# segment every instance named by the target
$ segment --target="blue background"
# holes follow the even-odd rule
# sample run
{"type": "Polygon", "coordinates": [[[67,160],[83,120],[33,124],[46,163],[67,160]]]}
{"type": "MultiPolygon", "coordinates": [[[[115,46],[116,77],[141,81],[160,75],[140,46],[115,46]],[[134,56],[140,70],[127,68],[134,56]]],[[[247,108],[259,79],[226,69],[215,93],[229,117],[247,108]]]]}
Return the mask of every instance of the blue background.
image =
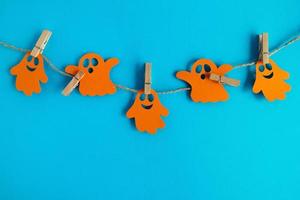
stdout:
{"type": "MultiPolygon", "coordinates": [[[[271,103],[252,93],[253,68],[231,71],[230,76],[242,80],[239,88],[226,87],[230,94],[230,100],[224,103],[206,104],[193,103],[186,92],[160,96],[161,101],[170,111],[169,117],[164,118],[167,127],[154,136],[137,132],[133,123],[124,116],[134,99],[134,94],[124,91],[119,91],[113,95],[101,97],[83,97],[77,91],[68,97],[61,96],[61,91],[70,79],[58,74],[46,66],[49,82],[42,86],[42,94],[27,97],[14,89],[15,78],[9,74],[9,69],[21,60],[24,54],[0,47],[0,185],[0,200],[57,200],[132,199],[158,200],[162,199],[211,200],[295,200],[300,198],[300,139],[299,116],[300,88],[299,84],[300,68],[300,42],[275,55],[273,59],[284,69],[290,72],[292,89],[286,100],[271,103]]],[[[139,0],[90,0],[66,2],[56,0],[34,1],[0,0],[0,40],[9,42],[19,47],[32,48],[44,27],[54,32],[44,52],[61,70],[68,64],[76,64],[84,53],[94,51],[105,58],[118,57],[121,62],[112,72],[113,82],[138,89],[143,87],[144,62],[149,61],[153,62],[153,89],[162,90],[184,87],[185,83],[175,78],[175,71],[189,69],[195,59],[204,57],[212,59],[219,64],[226,63],[237,64],[257,59],[257,34],[264,31],[269,32],[270,48],[274,48],[290,37],[300,32],[299,24],[300,14],[299,9],[300,1],[294,0],[209,1],[191,0],[185,1],[139,0]]]]}

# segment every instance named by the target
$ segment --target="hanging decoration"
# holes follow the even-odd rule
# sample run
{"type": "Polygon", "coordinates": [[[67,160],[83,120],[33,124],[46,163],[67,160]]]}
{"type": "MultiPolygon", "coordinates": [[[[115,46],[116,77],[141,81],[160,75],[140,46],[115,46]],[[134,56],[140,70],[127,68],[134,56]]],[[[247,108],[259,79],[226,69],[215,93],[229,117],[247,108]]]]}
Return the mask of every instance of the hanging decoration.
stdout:
{"type": "Polygon", "coordinates": [[[218,68],[211,60],[205,59],[198,59],[193,65],[191,71],[180,71],[176,73],[176,77],[186,82],[191,86],[191,90],[190,95],[194,102],[200,102],[204,103],[211,102],[226,101],[229,96],[223,85],[222,81],[215,81],[215,79],[212,80],[210,76],[213,74],[219,76],[223,76],[232,69],[232,66],[227,64],[222,65],[218,68]]]}
{"type": "Polygon", "coordinates": [[[41,55],[39,55],[36,57],[31,56],[29,51],[23,58],[20,63],[10,69],[12,70],[10,71],[12,75],[16,76],[16,86],[17,90],[22,91],[25,95],[30,96],[34,93],[40,93],[41,91],[40,82],[45,83],[48,81],[47,75],[45,74],[44,67],[44,63],[43,59],[41,55]]]}
{"type": "Polygon", "coordinates": [[[280,100],[284,100],[286,95],[284,94],[292,89],[291,88],[285,81],[289,78],[289,73],[279,68],[279,67],[275,62],[270,59],[270,63],[265,64],[265,66],[262,62],[258,62],[256,65],[256,79],[253,88],[253,92],[257,94],[258,93],[262,92],[266,99],[270,101],[273,101],[277,99],[280,100]]]}
{"type": "Polygon", "coordinates": [[[147,132],[151,134],[157,133],[156,132],[158,128],[162,128],[166,127],[164,122],[161,118],[161,116],[167,116],[169,112],[168,111],[161,103],[157,94],[154,90],[151,90],[150,94],[146,94],[145,95],[144,90],[140,90],[137,94],[135,98],[135,101],[126,114],[129,119],[133,118],[135,120],[135,124],[137,129],[142,132],[147,132]]]}
{"type": "Polygon", "coordinates": [[[44,30],[35,45],[32,51],[27,51],[20,63],[13,67],[12,67],[11,71],[10,71],[12,75],[16,76],[16,86],[17,90],[22,91],[25,95],[30,96],[34,93],[40,93],[41,91],[40,82],[45,83],[49,80],[48,79],[45,73],[44,68],[44,63],[43,58],[41,55],[48,41],[52,34],[53,33],[47,30],[44,30]]]}
{"type": "Polygon", "coordinates": [[[151,64],[146,62],[145,71],[144,89],[137,90],[113,83],[110,77],[111,70],[120,62],[117,58],[112,58],[105,60],[99,55],[95,53],[87,53],[80,58],[78,65],[70,65],[65,68],[65,72],[59,69],[42,53],[52,33],[48,30],[44,30],[32,50],[24,49],[16,47],[5,42],[0,41],[0,45],[5,47],[25,53],[23,59],[16,65],[12,67],[10,71],[13,76],[16,76],[16,86],[17,90],[22,92],[29,97],[34,93],[41,93],[41,88],[40,83],[46,83],[48,79],[44,69],[44,61],[54,70],[62,75],[72,78],[62,92],[63,95],[68,96],[78,85],[80,94],[87,96],[101,96],[115,93],[117,88],[136,93],[136,97],[132,105],[126,113],[127,118],[134,120],[137,130],[153,134],[157,132],[157,129],[164,128],[165,124],[162,118],[168,115],[168,111],[162,104],[159,99],[159,95],[164,94],[170,94],[185,91],[190,92],[191,101],[204,103],[211,102],[220,102],[228,100],[229,95],[225,88],[226,85],[237,87],[240,83],[240,81],[228,77],[226,74],[234,69],[245,67],[255,66],[256,68],[253,90],[255,94],[262,93],[265,98],[269,101],[280,100],[285,100],[287,92],[291,90],[290,85],[285,82],[289,77],[289,73],[283,70],[272,60],[269,57],[286,47],[300,40],[300,36],[295,37],[269,53],[268,34],[266,33],[259,35],[259,56],[257,61],[247,63],[234,66],[228,64],[224,64],[218,67],[214,62],[208,59],[198,59],[192,66],[190,71],[180,71],[175,74],[177,78],[187,83],[191,87],[187,87],[166,91],[157,92],[151,88],[151,64]]]}
{"type": "Polygon", "coordinates": [[[66,72],[72,75],[76,75],[80,70],[85,74],[79,84],[79,91],[82,95],[87,96],[97,96],[95,95],[102,96],[108,94],[112,94],[116,92],[116,88],[110,78],[110,72],[113,67],[119,63],[119,60],[116,58],[112,58],[105,61],[103,58],[95,53],[88,53],[80,58],[78,66],[70,65],[65,68],[65,72],[66,72]]]}
{"type": "Polygon", "coordinates": [[[161,118],[161,116],[168,116],[168,110],[162,105],[156,92],[151,89],[151,64],[146,62],[145,69],[145,73],[144,90],[140,90],[137,94],[134,102],[130,109],[128,110],[127,115],[128,118],[134,118],[136,127],[139,131],[143,132],[147,132],[151,134],[154,134],[158,128],[163,128],[165,125],[164,121],[161,118]]]}
{"type": "Polygon", "coordinates": [[[269,53],[268,34],[264,33],[259,36],[259,41],[260,53],[259,60],[256,64],[256,77],[253,88],[253,92],[257,94],[258,93],[262,92],[266,99],[270,101],[279,100],[285,100],[285,93],[291,90],[291,87],[285,82],[289,77],[289,73],[288,73],[281,69],[279,67],[274,61],[269,58],[269,53]]]}

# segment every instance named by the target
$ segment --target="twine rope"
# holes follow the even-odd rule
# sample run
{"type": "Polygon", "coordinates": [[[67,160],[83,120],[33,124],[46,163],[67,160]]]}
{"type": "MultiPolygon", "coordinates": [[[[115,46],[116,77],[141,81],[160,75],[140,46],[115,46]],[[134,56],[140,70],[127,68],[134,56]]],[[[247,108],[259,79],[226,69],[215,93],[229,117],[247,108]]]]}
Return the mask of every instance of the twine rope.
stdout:
{"type": "MultiPolygon", "coordinates": [[[[300,35],[299,35],[295,37],[294,37],[280,45],[269,53],[269,57],[277,53],[287,47],[300,40],[300,35]]],[[[52,69],[56,72],[64,76],[70,77],[74,77],[73,76],[61,70],[57,67],[52,62],[49,58],[44,55],[42,55],[45,61],[50,67],[52,69]]],[[[0,41],[0,46],[17,51],[22,53],[26,53],[32,50],[17,47],[13,45],[3,41],[0,41]]],[[[162,95],[166,94],[170,94],[179,93],[179,92],[191,90],[191,88],[189,87],[183,87],[181,88],[174,89],[163,91],[158,91],[157,93],[162,95]]],[[[235,69],[237,69],[252,66],[256,64],[257,60],[255,60],[247,63],[239,64],[232,67],[235,69]]],[[[115,84],[115,86],[119,89],[134,93],[138,93],[138,90],[125,86],[119,84],[115,84]]]]}

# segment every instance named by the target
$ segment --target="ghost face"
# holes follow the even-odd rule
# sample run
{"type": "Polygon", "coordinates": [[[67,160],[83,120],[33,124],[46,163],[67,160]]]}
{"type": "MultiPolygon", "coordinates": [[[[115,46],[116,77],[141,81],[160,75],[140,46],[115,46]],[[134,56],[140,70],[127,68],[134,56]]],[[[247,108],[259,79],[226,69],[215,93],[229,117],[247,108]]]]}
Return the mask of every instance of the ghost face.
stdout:
{"type": "Polygon", "coordinates": [[[142,115],[149,113],[158,113],[162,110],[164,110],[162,105],[157,94],[154,90],[153,91],[152,89],[150,94],[145,94],[141,91],[139,91],[135,99],[135,101],[133,105],[133,107],[135,107],[139,114],[140,113],[142,115]]]}
{"type": "Polygon", "coordinates": [[[139,98],[141,105],[142,108],[148,110],[152,109],[153,106],[154,96],[153,94],[139,94],[139,98]]]}
{"type": "Polygon", "coordinates": [[[103,58],[96,54],[89,53],[87,54],[86,54],[82,57],[81,58],[79,62],[79,70],[85,71],[84,72],[86,76],[93,76],[93,72],[95,74],[101,70],[99,68],[102,66],[104,66],[104,62],[103,58]]]}
{"type": "Polygon", "coordinates": [[[37,68],[41,66],[40,64],[39,66],[40,62],[40,61],[38,57],[28,56],[27,57],[27,62],[26,67],[29,72],[34,72],[37,68]]]}
{"type": "Polygon", "coordinates": [[[209,81],[209,82],[212,80],[209,80],[209,76],[211,72],[215,72],[217,70],[217,66],[212,62],[210,60],[206,60],[202,59],[195,62],[192,67],[191,72],[192,73],[197,76],[199,77],[199,81],[203,82],[201,83],[206,83],[204,82],[209,81]]]}
{"type": "Polygon", "coordinates": [[[23,58],[19,64],[17,65],[18,67],[18,71],[26,74],[29,76],[35,76],[42,72],[43,70],[44,62],[43,64],[43,59],[41,55],[39,55],[36,57],[31,56],[29,52],[23,57],[23,58]]]}
{"type": "Polygon", "coordinates": [[[115,86],[110,78],[110,72],[112,68],[119,62],[117,58],[112,58],[105,61],[102,57],[97,54],[93,53],[88,53],[80,58],[78,66],[70,65],[66,67],[65,71],[70,74],[75,75],[79,70],[83,71],[85,75],[80,82],[79,86],[79,90],[82,95],[86,95],[91,96],[99,95],[101,96],[107,94],[112,94],[116,92],[115,86]]]}
{"type": "Polygon", "coordinates": [[[289,74],[280,68],[279,67],[273,60],[269,60],[269,63],[265,65],[264,66],[262,62],[257,62],[256,67],[256,79],[253,88],[253,92],[257,94],[258,93],[262,92],[266,99],[270,101],[272,101],[277,100],[275,99],[281,100],[285,99],[285,93],[291,90],[290,86],[284,81],[289,78],[289,74]]]}
{"type": "Polygon", "coordinates": [[[257,70],[258,76],[260,76],[261,78],[268,79],[272,79],[274,75],[273,68],[272,70],[272,65],[270,63],[266,64],[264,67],[264,65],[260,65],[258,68],[258,72],[257,70]]]}
{"type": "Polygon", "coordinates": [[[135,120],[136,127],[139,131],[143,132],[145,131],[152,134],[155,133],[158,128],[163,128],[165,125],[162,119],[161,120],[161,116],[167,116],[168,114],[168,110],[163,106],[159,100],[157,93],[153,90],[152,89],[150,94],[144,94],[143,90],[140,90],[136,96],[134,103],[128,111],[127,113],[127,117],[130,118],[134,118],[135,120]]]}
{"type": "Polygon", "coordinates": [[[193,65],[191,71],[180,71],[176,73],[176,77],[188,83],[191,87],[191,92],[190,96],[194,102],[204,102],[202,103],[211,102],[224,101],[228,99],[228,95],[224,87],[221,83],[213,81],[209,79],[210,74],[213,73],[222,76],[233,68],[229,65],[222,65],[218,68],[211,60],[205,59],[198,59],[193,65]]]}

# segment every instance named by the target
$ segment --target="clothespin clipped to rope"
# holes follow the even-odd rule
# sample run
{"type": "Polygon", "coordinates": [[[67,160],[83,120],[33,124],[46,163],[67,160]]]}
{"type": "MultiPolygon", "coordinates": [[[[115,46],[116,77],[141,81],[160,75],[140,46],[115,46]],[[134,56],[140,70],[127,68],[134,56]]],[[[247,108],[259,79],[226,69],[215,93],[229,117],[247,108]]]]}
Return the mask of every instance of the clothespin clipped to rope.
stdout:
{"type": "Polygon", "coordinates": [[[52,32],[48,30],[43,30],[43,31],[35,45],[32,51],[31,52],[31,56],[36,57],[40,54],[42,54],[42,53],[46,46],[48,41],[50,38],[52,34],[52,32]]]}
{"type": "Polygon", "coordinates": [[[263,62],[263,65],[265,65],[269,63],[269,48],[268,33],[263,33],[259,35],[259,43],[260,51],[259,60],[263,62]]]}
{"type": "Polygon", "coordinates": [[[216,81],[220,83],[225,84],[236,87],[240,85],[240,81],[238,80],[234,80],[236,79],[229,78],[225,76],[221,76],[213,73],[211,73],[209,77],[210,80],[216,81]]]}
{"type": "Polygon", "coordinates": [[[84,77],[85,73],[84,72],[80,70],[80,71],[77,72],[77,73],[68,84],[64,89],[62,92],[62,95],[67,96],[69,96],[74,89],[79,85],[80,80],[84,77]]]}
{"type": "Polygon", "coordinates": [[[145,66],[145,73],[144,88],[144,93],[147,95],[151,93],[151,63],[146,63],[145,66]]]}

